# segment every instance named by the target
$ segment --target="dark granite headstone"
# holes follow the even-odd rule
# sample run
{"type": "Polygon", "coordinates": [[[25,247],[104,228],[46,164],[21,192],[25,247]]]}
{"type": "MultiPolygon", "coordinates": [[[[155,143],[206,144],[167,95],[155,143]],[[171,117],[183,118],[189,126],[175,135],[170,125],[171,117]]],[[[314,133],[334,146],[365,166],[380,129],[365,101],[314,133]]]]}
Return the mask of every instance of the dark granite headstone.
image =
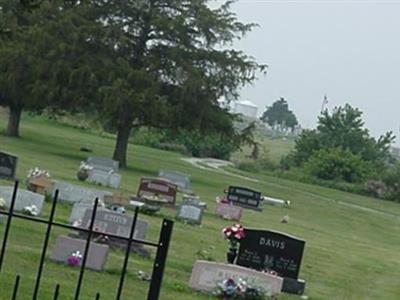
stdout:
{"type": "Polygon", "coordinates": [[[245,229],[245,238],[241,241],[238,255],[237,264],[246,267],[258,270],[268,269],[276,271],[279,276],[297,279],[300,269],[305,243],[305,241],[289,235],[273,231],[259,230],[245,229]]]}
{"type": "Polygon", "coordinates": [[[261,200],[261,193],[248,188],[234,186],[230,186],[228,192],[227,199],[234,205],[246,208],[257,210],[261,210],[259,207],[261,200]]]}
{"type": "Polygon", "coordinates": [[[18,157],[15,156],[4,152],[0,152],[0,179],[13,179],[15,178],[17,165],[18,157]]]}

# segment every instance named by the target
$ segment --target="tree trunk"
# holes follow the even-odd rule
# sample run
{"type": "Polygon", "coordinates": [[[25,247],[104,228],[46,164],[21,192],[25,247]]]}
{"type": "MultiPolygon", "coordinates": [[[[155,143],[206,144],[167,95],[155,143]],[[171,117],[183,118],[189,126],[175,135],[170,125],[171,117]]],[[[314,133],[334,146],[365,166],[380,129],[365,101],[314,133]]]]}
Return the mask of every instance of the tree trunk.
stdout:
{"type": "Polygon", "coordinates": [[[8,136],[15,137],[19,137],[19,128],[22,110],[21,108],[17,107],[18,108],[9,106],[9,118],[7,127],[6,131],[6,135],[8,136]]]}
{"type": "Polygon", "coordinates": [[[132,126],[131,122],[127,122],[124,126],[120,126],[118,129],[117,138],[113,156],[113,159],[119,162],[121,168],[122,167],[126,167],[127,165],[127,155],[128,143],[132,127],[132,126]]]}

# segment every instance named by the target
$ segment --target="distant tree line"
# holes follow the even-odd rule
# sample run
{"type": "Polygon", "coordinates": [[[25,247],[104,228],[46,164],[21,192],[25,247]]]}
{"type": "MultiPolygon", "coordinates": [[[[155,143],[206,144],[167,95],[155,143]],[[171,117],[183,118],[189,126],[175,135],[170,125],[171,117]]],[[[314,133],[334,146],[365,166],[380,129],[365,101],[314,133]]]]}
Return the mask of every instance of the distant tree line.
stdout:
{"type": "Polygon", "coordinates": [[[282,159],[281,166],[285,171],[293,169],[300,173],[320,179],[338,183],[338,187],[341,182],[353,184],[362,187],[362,191],[379,197],[397,201],[400,201],[400,164],[390,155],[390,148],[395,138],[391,131],[377,138],[372,137],[364,125],[361,111],[347,104],[342,107],[336,107],[331,113],[327,110],[323,111],[318,119],[318,125],[316,129],[304,131],[296,141],[294,150],[287,156],[282,159]]]}
{"type": "Polygon", "coordinates": [[[230,99],[237,99],[239,88],[255,80],[258,72],[263,72],[266,68],[241,51],[230,48],[233,41],[241,38],[256,25],[240,23],[230,8],[231,0],[214,9],[210,7],[207,0],[183,0],[109,1],[97,0],[77,1],[45,0],[30,1],[2,0],[0,6],[0,105],[7,106],[10,111],[6,134],[10,136],[19,136],[19,127],[22,110],[39,112],[45,109],[57,112],[61,110],[91,112],[99,114],[107,129],[117,134],[113,158],[123,166],[127,165],[127,148],[132,129],[145,126],[178,132],[182,129],[198,131],[201,135],[209,134],[223,141],[231,139],[241,144],[243,135],[235,131],[233,125],[235,117],[226,110],[219,107],[217,100],[224,95],[230,99]]]}

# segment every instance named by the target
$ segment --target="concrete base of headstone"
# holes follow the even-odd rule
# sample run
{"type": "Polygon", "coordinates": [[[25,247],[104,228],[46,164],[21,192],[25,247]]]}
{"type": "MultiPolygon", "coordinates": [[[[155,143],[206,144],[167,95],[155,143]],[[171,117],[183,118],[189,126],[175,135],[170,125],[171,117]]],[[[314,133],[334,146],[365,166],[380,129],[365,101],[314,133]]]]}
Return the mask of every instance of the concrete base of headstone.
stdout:
{"type": "MultiPolygon", "coordinates": [[[[34,193],[30,191],[22,189],[18,189],[14,209],[16,211],[22,211],[25,207],[33,205],[37,207],[38,211],[38,215],[40,215],[42,210],[43,205],[45,198],[44,196],[40,194],[34,193]]],[[[0,198],[3,198],[6,202],[6,206],[9,207],[11,203],[14,187],[4,186],[0,186],[0,198]]]]}
{"type": "MultiPolygon", "coordinates": [[[[69,256],[74,252],[79,251],[83,256],[86,243],[86,240],[78,239],[66,236],[59,236],[56,241],[56,243],[51,254],[50,259],[54,261],[66,263],[69,256]]],[[[91,242],[89,250],[89,254],[86,263],[86,267],[93,270],[100,271],[104,269],[107,259],[109,249],[109,245],[100,244],[91,242]]]]}
{"type": "Polygon", "coordinates": [[[283,282],[282,291],[282,292],[292,294],[302,295],[304,293],[305,289],[306,282],[304,280],[298,279],[288,278],[284,278],[283,282]]]}
{"type": "Polygon", "coordinates": [[[190,287],[196,290],[206,292],[211,292],[215,290],[217,284],[226,279],[233,278],[239,278],[253,283],[271,292],[272,296],[278,294],[282,291],[283,278],[269,274],[242,267],[236,265],[204,261],[197,261],[194,265],[190,279],[190,287]]]}

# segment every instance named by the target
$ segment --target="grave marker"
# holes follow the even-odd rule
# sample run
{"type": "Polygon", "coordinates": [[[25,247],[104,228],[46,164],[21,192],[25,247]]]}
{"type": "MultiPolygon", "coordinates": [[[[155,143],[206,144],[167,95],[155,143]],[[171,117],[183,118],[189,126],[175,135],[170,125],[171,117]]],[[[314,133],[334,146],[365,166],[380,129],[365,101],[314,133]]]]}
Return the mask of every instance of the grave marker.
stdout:
{"type": "Polygon", "coordinates": [[[191,187],[190,176],[184,173],[178,171],[164,170],[160,170],[158,177],[169,181],[176,184],[180,190],[184,192],[188,192],[191,191],[191,187]]]}
{"type": "Polygon", "coordinates": [[[106,158],[102,157],[90,157],[86,160],[86,164],[92,167],[93,169],[89,171],[88,181],[93,183],[98,184],[105,186],[109,186],[115,188],[119,188],[121,181],[121,175],[117,173],[119,168],[119,163],[111,159],[106,158]]]}
{"type": "Polygon", "coordinates": [[[242,213],[242,209],[241,207],[226,203],[219,202],[216,207],[216,214],[221,217],[225,219],[231,220],[240,221],[242,213]]]}
{"type": "Polygon", "coordinates": [[[175,204],[176,200],[177,189],[177,185],[162,179],[148,178],[142,178],[138,190],[137,195],[139,198],[148,197],[154,197],[156,196],[161,199],[165,199],[169,204],[175,204]]]}
{"type": "Polygon", "coordinates": [[[18,157],[15,156],[4,152],[0,152],[0,179],[13,179],[15,178],[17,165],[18,157]]]}
{"type": "MultiPolygon", "coordinates": [[[[45,197],[40,194],[34,193],[30,191],[22,189],[18,189],[14,209],[16,211],[22,211],[25,207],[35,205],[38,210],[38,215],[40,215],[42,210],[43,204],[45,197]]],[[[7,207],[10,207],[11,202],[14,188],[6,186],[0,186],[0,198],[4,199],[7,207]]]]}
{"type": "Polygon", "coordinates": [[[114,172],[118,172],[119,166],[119,162],[108,158],[100,157],[88,157],[88,160],[87,158],[86,163],[96,169],[102,170],[107,172],[111,171],[114,172]]]}
{"type": "Polygon", "coordinates": [[[227,199],[234,205],[246,208],[257,210],[262,210],[259,207],[261,200],[261,193],[248,188],[241,187],[235,186],[230,186],[228,192],[227,199]]]}
{"type": "Polygon", "coordinates": [[[282,287],[283,279],[280,277],[246,268],[235,265],[204,261],[197,261],[192,271],[190,279],[190,287],[196,290],[208,292],[213,292],[215,289],[217,284],[227,279],[232,278],[237,280],[239,278],[262,287],[265,289],[270,291],[272,295],[280,294],[282,287]]]}
{"type": "MultiPolygon", "coordinates": [[[[51,260],[59,262],[66,263],[69,256],[73,253],[79,251],[84,256],[86,241],[81,239],[72,238],[67,236],[59,236],[56,241],[55,245],[51,254],[50,257],[51,260]]],[[[90,243],[89,254],[86,263],[86,267],[93,270],[100,271],[104,269],[107,259],[109,248],[109,246],[92,242],[90,243]]]]}
{"type": "Polygon", "coordinates": [[[289,235],[274,231],[260,230],[245,229],[245,238],[241,240],[237,261],[237,264],[246,267],[258,270],[268,269],[273,270],[278,273],[279,276],[297,279],[300,269],[305,243],[305,241],[289,235]]]}
{"type": "MultiPolygon", "coordinates": [[[[98,209],[95,220],[94,224],[94,228],[98,231],[105,235],[110,234],[119,236],[129,238],[129,236],[133,218],[126,214],[122,214],[109,210],[102,209],[98,209]]],[[[145,240],[148,226],[148,222],[138,219],[137,220],[133,238],[137,240],[145,240]]],[[[109,242],[112,247],[126,248],[127,244],[125,240],[110,237],[109,242]]],[[[83,228],[89,228],[90,223],[92,214],[92,209],[87,209],[84,215],[81,226],[83,228]]],[[[137,243],[133,243],[132,251],[138,252],[138,248],[142,248],[142,245],[138,245],[137,243]]],[[[81,233],[82,238],[87,234],[81,233]]]]}
{"type": "Polygon", "coordinates": [[[60,201],[63,201],[71,203],[80,202],[88,202],[92,203],[97,198],[102,201],[104,201],[104,196],[113,194],[111,192],[93,189],[90,189],[80,186],[61,181],[55,181],[53,186],[51,190],[50,189],[50,193],[54,198],[55,191],[59,189],[59,197],[60,201]]]}
{"type": "Polygon", "coordinates": [[[190,203],[182,203],[179,208],[176,217],[176,219],[185,221],[192,224],[196,224],[200,225],[202,221],[203,213],[204,212],[202,207],[196,204],[190,203]]]}

